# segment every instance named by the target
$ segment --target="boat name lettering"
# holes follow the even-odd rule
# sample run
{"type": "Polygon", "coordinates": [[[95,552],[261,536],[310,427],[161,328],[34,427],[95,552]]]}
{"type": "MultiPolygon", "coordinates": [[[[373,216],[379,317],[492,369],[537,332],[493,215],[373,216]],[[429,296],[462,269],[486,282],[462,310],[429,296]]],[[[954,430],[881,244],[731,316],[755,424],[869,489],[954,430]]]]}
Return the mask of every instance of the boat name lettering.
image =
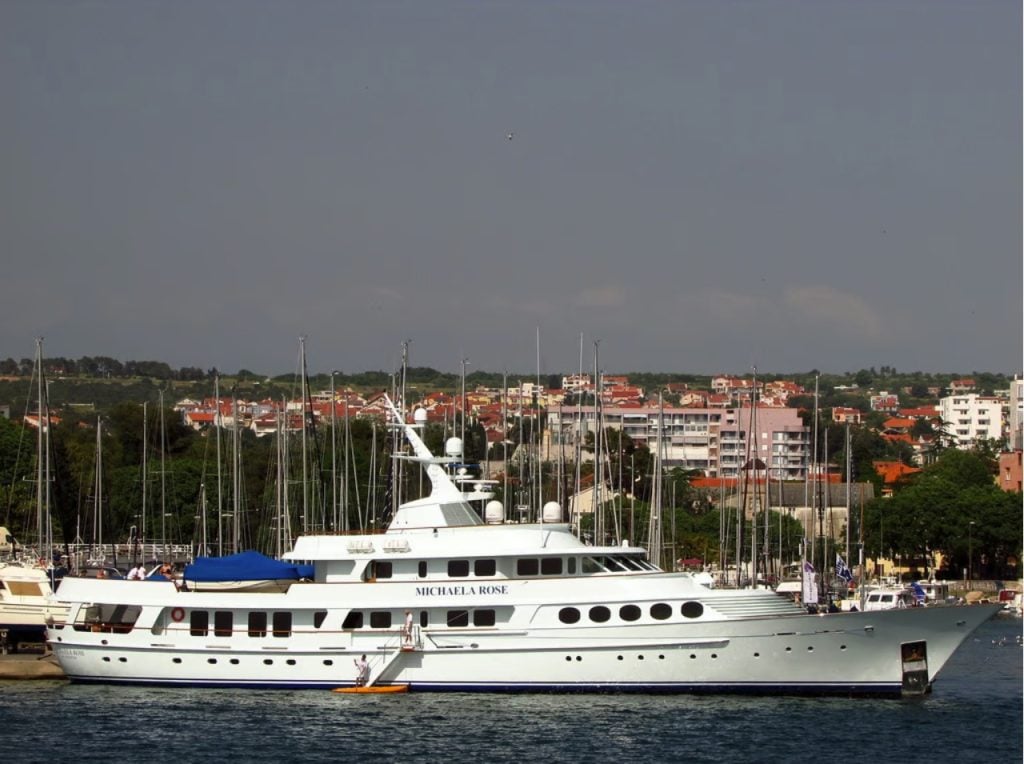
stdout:
{"type": "Polygon", "coordinates": [[[469,586],[461,585],[459,586],[432,586],[416,587],[416,595],[423,597],[462,596],[477,596],[500,595],[508,594],[508,585],[483,585],[469,586]]]}

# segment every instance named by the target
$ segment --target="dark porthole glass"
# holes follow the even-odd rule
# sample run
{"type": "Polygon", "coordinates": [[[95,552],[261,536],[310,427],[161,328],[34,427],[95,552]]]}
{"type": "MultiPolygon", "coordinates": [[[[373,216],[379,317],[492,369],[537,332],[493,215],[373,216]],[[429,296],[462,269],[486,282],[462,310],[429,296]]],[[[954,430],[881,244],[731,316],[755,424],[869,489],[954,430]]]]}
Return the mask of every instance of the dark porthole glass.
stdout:
{"type": "Polygon", "coordinates": [[[578,609],[573,607],[564,607],[559,612],[559,619],[562,623],[569,624],[576,624],[580,619],[580,613],[578,609]]]}
{"type": "Polygon", "coordinates": [[[683,604],[681,610],[683,616],[691,619],[698,618],[703,614],[704,608],[701,602],[689,601],[684,603],[683,604]]]}
{"type": "Polygon", "coordinates": [[[622,620],[627,621],[636,621],[641,617],[642,611],[637,605],[625,605],[620,608],[619,615],[622,620]]]}
{"type": "Polygon", "coordinates": [[[589,617],[591,621],[599,623],[607,622],[610,618],[610,610],[604,606],[594,606],[589,611],[589,617]]]}
{"type": "Polygon", "coordinates": [[[650,608],[650,613],[651,617],[657,620],[665,620],[671,617],[673,611],[671,606],[666,603],[655,603],[650,608]]]}

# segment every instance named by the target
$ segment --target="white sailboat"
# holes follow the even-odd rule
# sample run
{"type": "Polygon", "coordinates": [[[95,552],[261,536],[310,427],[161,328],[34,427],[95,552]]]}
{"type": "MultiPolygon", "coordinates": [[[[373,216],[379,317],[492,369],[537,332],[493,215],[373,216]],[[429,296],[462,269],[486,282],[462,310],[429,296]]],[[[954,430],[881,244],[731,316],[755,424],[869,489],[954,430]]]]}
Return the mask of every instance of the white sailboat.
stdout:
{"type": "Polygon", "coordinates": [[[430,495],[402,503],[383,534],[301,536],[285,559],[312,566],[312,579],[297,578],[284,592],[181,591],[171,582],[67,579],[60,596],[71,605],[68,616],[48,629],[48,638],[65,673],[72,681],[202,686],[335,688],[355,685],[352,659],[365,655],[371,667],[367,685],[407,685],[411,690],[709,692],[896,695],[925,692],[961,642],[1000,606],[916,608],[869,613],[812,614],[769,591],[708,589],[685,573],[663,572],[636,546],[585,546],[565,522],[505,522],[502,506],[491,500],[481,516],[471,502],[479,487],[464,490],[445,469],[462,456],[434,457],[411,424],[392,407],[394,422],[404,433],[413,453],[398,458],[418,463],[430,478],[430,495]],[[411,630],[405,628],[406,612],[414,616],[411,630]]]}
{"type": "Polygon", "coordinates": [[[34,550],[22,548],[15,554],[17,546],[6,529],[2,529],[3,543],[11,549],[7,559],[0,560],[0,635],[7,648],[15,649],[20,641],[41,641],[47,621],[53,618],[64,618],[68,608],[53,599],[54,584],[50,538],[49,487],[49,431],[51,419],[42,378],[42,338],[36,340],[37,410],[36,518],[38,548],[34,550]]]}

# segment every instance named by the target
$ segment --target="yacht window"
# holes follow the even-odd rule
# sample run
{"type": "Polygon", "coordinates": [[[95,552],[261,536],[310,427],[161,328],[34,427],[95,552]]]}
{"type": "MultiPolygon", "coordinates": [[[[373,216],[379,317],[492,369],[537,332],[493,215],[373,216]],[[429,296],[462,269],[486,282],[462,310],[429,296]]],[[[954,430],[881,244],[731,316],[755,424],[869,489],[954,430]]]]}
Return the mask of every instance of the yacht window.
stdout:
{"type": "Polygon", "coordinates": [[[610,618],[610,609],[604,606],[595,606],[590,608],[589,615],[590,620],[599,623],[607,622],[610,618]]]}
{"type": "Polygon", "coordinates": [[[233,629],[233,613],[230,611],[214,611],[214,635],[220,637],[231,637],[233,629]]]}
{"type": "Polygon", "coordinates": [[[427,561],[420,561],[418,564],[418,578],[427,578],[427,561]]]}
{"type": "Polygon", "coordinates": [[[573,607],[564,607],[559,612],[559,619],[562,623],[571,624],[577,623],[580,618],[579,610],[573,607]]]}
{"type": "Polygon", "coordinates": [[[626,566],[612,557],[605,557],[600,561],[611,571],[623,571],[627,570],[626,566]]]}
{"type": "Polygon", "coordinates": [[[363,627],[364,623],[364,615],[362,611],[352,610],[346,616],[343,622],[342,629],[358,629],[363,627]]]}
{"type": "Polygon", "coordinates": [[[370,627],[376,629],[386,629],[391,627],[392,623],[391,611],[371,611],[370,616],[370,627]]]}
{"type": "Polygon", "coordinates": [[[289,611],[275,611],[273,614],[272,624],[274,637],[288,637],[291,635],[292,623],[292,613],[289,611]]]}
{"type": "Polygon", "coordinates": [[[248,635],[251,637],[265,637],[267,632],[267,613],[260,611],[249,612],[248,619],[248,635]]]}
{"type": "Polygon", "coordinates": [[[494,576],[496,573],[496,561],[493,559],[479,559],[474,561],[474,575],[478,577],[483,577],[494,576]]]}
{"type": "Polygon", "coordinates": [[[682,615],[687,618],[699,618],[703,613],[704,607],[700,602],[690,601],[684,603],[681,608],[682,615]]]}
{"type": "Polygon", "coordinates": [[[469,574],[469,560],[448,560],[448,573],[449,577],[467,577],[469,574]]]}
{"type": "Polygon", "coordinates": [[[614,558],[616,562],[622,564],[625,568],[635,570],[644,570],[643,566],[634,558],[626,556],[621,556],[614,558]]]}
{"type": "Polygon", "coordinates": [[[429,620],[428,611],[424,610],[420,612],[420,624],[421,628],[425,628],[429,625],[429,620]]]}
{"type": "Polygon", "coordinates": [[[490,627],[495,625],[496,619],[495,609],[477,609],[473,611],[473,625],[479,627],[490,627]]]}
{"type": "Polygon", "coordinates": [[[562,575],[563,562],[560,557],[548,557],[541,560],[541,571],[542,575],[562,575]]]}
{"type": "Polygon", "coordinates": [[[641,616],[641,609],[635,605],[625,605],[620,608],[620,618],[625,621],[637,621],[641,616]]]}
{"type": "Polygon", "coordinates": [[[372,570],[371,577],[377,579],[388,579],[392,578],[393,572],[392,563],[389,561],[374,561],[371,565],[372,570]]]}
{"type": "Polygon", "coordinates": [[[328,612],[324,610],[314,612],[314,628],[320,629],[325,620],[328,612]]]}
{"type": "Polygon", "coordinates": [[[517,575],[522,576],[534,576],[538,575],[539,567],[538,560],[536,559],[527,558],[517,560],[517,575]]]}
{"type": "Polygon", "coordinates": [[[575,557],[569,557],[567,561],[567,573],[570,575],[575,575],[576,571],[576,563],[577,561],[575,557]]]}
{"type": "Polygon", "coordinates": [[[469,610],[449,610],[446,615],[446,622],[448,627],[467,627],[469,624],[469,610]]]}
{"type": "Polygon", "coordinates": [[[581,562],[581,569],[583,574],[589,574],[594,573],[607,572],[607,569],[601,564],[597,558],[589,557],[584,557],[581,562]]]}
{"type": "Polygon", "coordinates": [[[209,615],[207,611],[203,611],[193,610],[190,615],[190,634],[193,636],[206,636],[208,632],[209,620],[209,615]]]}
{"type": "Polygon", "coordinates": [[[657,620],[665,620],[671,617],[673,610],[671,606],[665,603],[655,603],[650,608],[650,613],[651,617],[657,620]]]}

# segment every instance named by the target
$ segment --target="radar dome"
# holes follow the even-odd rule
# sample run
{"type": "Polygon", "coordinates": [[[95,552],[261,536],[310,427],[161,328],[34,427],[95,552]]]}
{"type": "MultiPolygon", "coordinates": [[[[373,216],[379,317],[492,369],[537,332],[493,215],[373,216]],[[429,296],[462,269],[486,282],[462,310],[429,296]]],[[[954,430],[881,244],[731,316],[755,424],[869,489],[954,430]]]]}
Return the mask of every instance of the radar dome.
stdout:
{"type": "Polygon", "coordinates": [[[554,523],[561,522],[562,518],[562,510],[560,504],[554,501],[550,501],[545,503],[542,510],[543,521],[547,523],[554,523]]]}
{"type": "Polygon", "coordinates": [[[422,408],[417,408],[414,412],[414,422],[418,425],[422,425],[426,423],[428,416],[427,411],[422,408]]]}
{"type": "Polygon", "coordinates": [[[489,524],[501,524],[504,520],[504,507],[501,501],[493,500],[486,504],[484,513],[485,521],[489,524]]]}
{"type": "Polygon", "coordinates": [[[461,456],[463,452],[463,443],[461,439],[457,437],[452,437],[447,440],[445,444],[445,452],[447,456],[461,456]]]}

